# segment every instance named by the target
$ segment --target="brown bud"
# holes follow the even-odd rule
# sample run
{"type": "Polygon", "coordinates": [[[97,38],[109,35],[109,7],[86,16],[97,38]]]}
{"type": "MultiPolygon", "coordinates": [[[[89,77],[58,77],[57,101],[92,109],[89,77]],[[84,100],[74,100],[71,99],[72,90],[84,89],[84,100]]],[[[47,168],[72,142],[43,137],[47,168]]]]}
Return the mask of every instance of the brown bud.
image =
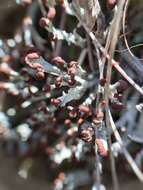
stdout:
{"type": "Polygon", "coordinates": [[[67,130],[67,134],[68,136],[72,136],[76,134],[78,129],[75,127],[73,127],[67,130]]]}
{"type": "Polygon", "coordinates": [[[122,99],[123,95],[118,93],[115,93],[114,96],[114,98],[117,98],[120,102],[122,99]]]}
{"type": "Polygon", "coordinates": [[[100,85],[103,86],[105,85],[106,81],[106,80],[107,79],[104,78],[100,79],[100,85]]]}
{"type": "Polygon", "coordinates": [[[71,120],[70,119],[66,119],[64,122],[65,125],[71,125],[71,120]]]}
{"type": "Polygon", "coordinates": [[[50,22],[51,21],[47,18],[42,17],[39,22],[40,27],[45,28],[47,26],[49,26],[50,22]]]}
{"type": "Polygon", "coordinates": [[[58,56],[52,59],[52,63],[60,66],[64,66],[65,65],[65,61],[60,57],[58,56]]]}
{"type": "Polygon", "coordinates": [[[76,72],[76,67],[70,67],[68,70],[68,74],[71,76],[75,76],[76,72]]]}
{"type": "Polygon", "coordinates": [[[101,154],[99,155],[104,157],[108,155],[108,152],[104,146],[102,141],[100,139],[96,139],[95,142],[97,145],[99,154],[101,154]]]}
{"type": "Polygon", "coordinates": [[[79,62],[73,61],[71,61],[68,66],[71,67],[76,67],[78,63],[79,62]]]}
{"type": "Polygon", "coordinates": [[[60,76],[56,78],[55,85],[56,87],[60,87],[63,79],[64,78],[60,76]]]}
{"type": "Polygon", "coordinates": [[[49,84],[45,84],[42,89],[42,91],[46,92],[50,92],[51,88],[49,84]]]}
{"type": "Polygon", "coordinates": [[[89,107],[84,105],[80,105],[79,107],[79,111],[87,114],[90,114],[91,111],[89,107]]]}
{"type": "Polygon", "coordinates": [[[36,74],[36,78],[39,80],[43,80],[45,77],[45,73],[41,71],[38,71],[36,74]]]}
{"type": "Polygon", "coordinates": [[[107,0],[106,5],[107,3],[107,8],[109,9],[113,9],[117,2],[117,0],[107,0]]]}
{"type": "Polygon", "coordinates": [[[28,65],[33,69],[36,69],[38,72],[43,71],[44,73],[43,68],[43,66],[42,65],[38,63],[36,63],[28,65]]]}
{"type": "Polygon", "coordinates": [[[101,102],[101,106],[103,109],[106,105],[106,102],[107,101],[103,100],[101,102]]]}
{"type": "Polygon", "coordinates": [[[98,119],[96,118],[97,117],[93,118],[93,123],[96,125],[98,125],[102,123],[102,120],[98,119]]]}
{"type": "Polygon", "coordinates": [[[58,105],[62,102],[58,99],[54,98],[51,99],[51,104],[55,106],[60,106],[58,105]]]}
{"type": "Polygon", "coordinates": [[[84,120],[83,118],[79,118],[77,122],[79,126],[80,125],[83,124],[84,120]]]}
{"type": "Polygon", "coordinates": [[[31,60],[36,59],[37,59],[41,56],[37,53],[39,52],[32,52],[27,54],[27,58],[31,60]]]}
{"type": "Polygon", "coordinates": [[[124,108],[124,104],[120,102],[116,102],[118,103],[112,103],[112,109],[119,111],[124,108]]]}
{"type": "Polygon", "coordinates": [[[77,117],[77,113],[75,109],[74,109],[70,111],[69,112],[69,116],[70,118],[74,118],[77,117]]]}
{"type": "Polygon", "coordinates": [[[69,85],[71,86],[75,85],[75,82],[77,82],[73,79],[69,79],[68,82],[69,85]]]}
{"type": "Polygon", "coordinates": [[[119,85],[117,87],[117,91],[120,92],[121,92],[125,91],[128,87],[128,83],[127,82],[123,80],[120,80],[118,81],[119,85]]]}

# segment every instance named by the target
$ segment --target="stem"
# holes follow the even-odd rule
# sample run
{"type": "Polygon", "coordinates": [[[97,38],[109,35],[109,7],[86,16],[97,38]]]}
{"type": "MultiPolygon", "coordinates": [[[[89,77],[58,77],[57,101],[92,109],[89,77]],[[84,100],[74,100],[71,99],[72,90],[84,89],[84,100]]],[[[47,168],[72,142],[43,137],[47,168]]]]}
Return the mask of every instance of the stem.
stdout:
{"type": "Polygon", "coordinates": [[[109,112],[109,88],[111,80],[112,70],[112,59],[113,59],[116,46],[118,38],[118,37],[120,30],[120,25],[123,13],[124,3],[125,5],[125,0],[122,0],[118,2],[117,8],[117,12],[115,12],[114,18],[111,27],[111,32],[112,36],[111,41],[109,52],[109,57],[107,65],[106,80],[107,81],[105,87],[105,91],[104,93],[106,105],[105,110],[106,108],[106,112],[105,116],[108,133],[109,136],[108,139],[109,148],[111,164],[112,176],[114,188],[116,190],[120,189],[119,188],[118,180],[116,170],[115,161],[111,148],[112,143],[111,140],[111,134],[109,133],[110,129],[110,125],[109,112]]]}
{"type": "MultiPolygon", "coordinates": [[[[55,57],[60,55],[62,46],[62,40],[58,40],[58,42],[57,42],[55,51],[54,55],[55,57]]],[[[64,10],[62,13],[60,24],[60,27],[59,27],[62,31],[64,29],[66,21],[66,14],[64,10]]]]}
{"type": "Polygon", "coordinates": [[[107,111],[109,111],[109,115],[111,127],[113,131],[115,137],[117,141],[120,145],[122,148],[122,150],[126,159],[130,165],[136,175],[141,182],[143,183],[143,174],[138,167],[128,151],[125,146],[123,142],[117,129],[117,127],[116,127],[111,114],[109,110],[107,111]]]}
{"type": "Polygon", "coordinates": [[[93,73],[94,71],[94,62],[92,52],[91,43],[89,35],[86,33],[87,44],[88,56],[90,68],[93,73]]]}

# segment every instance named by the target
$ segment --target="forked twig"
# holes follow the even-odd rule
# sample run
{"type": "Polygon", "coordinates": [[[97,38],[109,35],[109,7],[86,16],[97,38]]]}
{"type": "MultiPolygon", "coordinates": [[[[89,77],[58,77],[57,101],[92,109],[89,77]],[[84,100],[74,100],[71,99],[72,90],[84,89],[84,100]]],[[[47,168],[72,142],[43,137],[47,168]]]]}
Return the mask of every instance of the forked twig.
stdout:
{"type": "Polygon", "coordinates": [[[130,165],[136,175],[143,184],[143,174],[138,167],[130,154],[126,148],[117,129],[113,120],[110,110],[108,110],[109,114],[110,122],[112,130],[116,139],[122,148],[122,150],[126,159],[130,165]]]}
{"type": "MultiPolygon", "coordinates": [[[[131,84],[142,96],[143,94],[143,90],[132,78],[128,76],[124,70],[120,67],[119,62],[118,62],[113,59],[112,60],[112,64],[115,69],[131,84]]],[[[91,32],[90,31],[90,36],[93,41],[94,44],[95,42],[97,47],[98,46],[100,50],[107,59],[111,58],[110,57],[108,53],[107,53],[105,49],[99,42],[96,38],[94,34],[91,32]]]]}

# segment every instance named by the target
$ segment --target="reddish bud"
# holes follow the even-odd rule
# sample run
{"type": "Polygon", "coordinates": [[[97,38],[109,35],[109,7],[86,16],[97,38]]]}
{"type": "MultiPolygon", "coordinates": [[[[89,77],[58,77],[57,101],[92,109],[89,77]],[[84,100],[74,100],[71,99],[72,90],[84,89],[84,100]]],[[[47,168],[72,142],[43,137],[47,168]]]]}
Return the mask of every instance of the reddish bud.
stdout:
{"type": "Polygon", "coordinates": [[[76,68],[74,67],[72,67],[68,69],[68,74],[71,76],[75,76],[76,72],[76,68]]]}
{"type": "Polygon", "coordinates": [[[104,157],[108,155],[108,152],[104,146],[102,141],[100,139],[96,139],[95,142],[97,145],[99,154],[101,154],[99,155],[104,157]]]}
{"type": "Polygon", "coordinates": [[[48,19],[51,20],[55,17],[56,13],[56,11],[54,7],[50,7],[47,15],[48,19]]]}
{"type": "Polygon", "coordinates": [[[120,111],[120,110],[124,108],[124,104],[120,102],[116,102],[118,103],[112,103],[112,109],[120,111]]]}
{"type": "Polygon", "coordinates": [[[38,63],[35,63],[33,64],[28,65],[33,69],[34,69],[40,72],[41,71],[45,72],[43,70],[43,66],[42,65],[38,63]]]}
{"type": "Polygon", "coordinates": [[[64,66],[65,65],[65,61],[60,57],[58,56],[52,59],[52,63],[60,66],[64,66]]]}
{"type": "Polygon", "coordinates": [[[31,60],[36,59],[37,59],[41,56],[36,52],[32,52],[27,54],[27,58],[31,60]]]}
{"type": "Polygon", "coordinates": [[[41,71],[38,71],[36,74],[36,78],[39,80],[43,80],[45,77],[45,73],[41,71]]]}
{"type": "Polygon", "coordinates": [[[69,79],[68,82],[69,85],[71,86],[75,85],[75,82],[77,82],[73,79],[69,79]]]}
{"type": "Polygon", "coordinates": [[[44,92],[50,92],[51,89],[49,84],[45,84],[42,89],[44,92]]]}
{"type": "Polygon", "coordinates": [[[55,106],[60,106],[58,105],[62,102],[58,99],[54,98],[51,99],[51,104],[55,106]]]}
{"type": "Polygon", "coordinates": [[[77,116],[77,114],[76,110],[73,109],[73,111],[72,109],[69,113],[69,117],[72,118],[78,117],[77,116]]]}
{"type": "Polygon", "coordinates": [[[79,118],[77,122],[79,126],[80,125],[83,124],[84,120],[83,118],[79,118]]]}
{"type": "Polygon", "coordinates": [[[115,93],[114,96],[116,98],[120,101],[122,100],[123,95],[118,93],[115,93]]]}
{"type": "Polygon", "coordinates": [[[79,107],[79,111],[89,114],[91,111],[89,107],[84,105],[80,105],[79,107]]]}
{"type": "Polygon", "coordinates": [[[106,102],[107,101],[103,100],[101,102],[101,107],[105,107],[106,106],[106,102]]]}
{"type": "Polygon", "coordinates": [[[102,120],[98,119],[96,118],[97,117],[93,118],[93,123],[96,125],[98,125],[102,123],[102,120]]]}
{"type": "Polygon", "coordinates": [[[65,125],[71,125],[71,120],[70,119],[66,119],[64,122],[65,125]]]}
{"type": "Polygon", "coordinates": [[[76,67],[78,63],[79,62],[73,61],[71,61],[68,66],[71,67],[76,67]]]}
{"type": "Polygon", "coordinates": [[[106,80],[107,79],[104,78],[100,79],[100,85],[103,86],[105,85],[106,81],[106,80]]]}
{"type": "Polygon", "coordinates": [[[60,87],[63,79],[64,78],[60,76],[56,78],[55,85],[56,87],[60,87]]]}
{"type": "Polygon", "coordinates": [[[39,22],[40,27],[45,28],[45,27],[49,26],[50,20],[47,18],[42,17],[39,22]]]}
{"type": "Polygon", "coordinates": [[[120,92],[121,92],[125,91],[128,87],[128,83],[127,82],[123,80],[120,80],[118,81],[119,85],[117,87],[117,91],[120,92]]]}
{"type": "Polygon", "coordinates": [[[117,2],[117,0],[107,0],[106,4],[107,4],[108,9],[113,9],[117,2]]]}

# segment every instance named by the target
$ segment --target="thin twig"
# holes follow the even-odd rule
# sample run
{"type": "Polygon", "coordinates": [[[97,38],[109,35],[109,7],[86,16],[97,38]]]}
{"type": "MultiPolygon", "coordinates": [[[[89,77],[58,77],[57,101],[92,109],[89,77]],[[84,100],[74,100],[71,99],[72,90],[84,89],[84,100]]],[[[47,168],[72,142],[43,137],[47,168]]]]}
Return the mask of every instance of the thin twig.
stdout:
{"type": "MultiPolygon", "coordinates": [[[[62,40],[58,40],[57,42],[55,51],[54,56],[59,56],[61,52],[62,46],[62,40]]],[[[60,26],[59,27],[62,31],[64,29],[66,21],[66,15],[65,11],[63,11],[61,17],[60,26]]]]}
{"type": "Polygon", "coordinates": [[[125,147],[123,142],[117,129],[117,127],[116,127],[111,114],[110,110],[108,110],[109,114],[110,121],[111,127],[113,131],[115,137],[118,142],[122,148],[122,150],[126,159],[130,165],[136,175],[143,184],[143,174],[138,167],[128,151],[127,151],[126,147],[125,147]]]}
{"type": "Polygon", "coordinates": [[[125,32],[125,24],[126,14],[129,3],[130,0],[126,0],[124,11],[123,16],[122,29],[123,27],[123,35],[126,47],[127,47],[127,49],[132,57],[133,56],[134,56],[130,49],[129,45],[128,44],[125,32]]]}
{"type": "MultiPolygon", "coordinates": [[[[96,143],[94,143],[95,157],[95,167],[94,165],[95,169],[95,172],[93,178],[94,176],[94,181],[96,181],[96,184],[97,190],[100,190],[101,180],[100,167],[99,168],[100,161],[100,157],[98,153],[98,152],[97,148],[98,150],[96,143]]],[[[93,141],[95,141],[97,137],[96,136],[97,132],[97,128],[98,127],[94,126],[95,134],[95,140],[93,141]]]]}
{"type": "Polygon", "coordinates": [[[89,35],[86,33],[87,45],[88,55],[89,63],[92,73],[94,70],[94,62],[92,52],[91,43],[89,35]]]}
{"type": "MultiPolygon", "coordinates": [[[[135,82],[132,78],[129,77],[123,69],[119,66],[119,62],[118,62],[113,59],[112,60],[112,66],[126,79],[139,93],[143,95],[143,89],[136,83],[135,82]]],[[[95,42],[97,47],[98,46],[100,50],[108,60],[110,57],[108,53],[106,52],[105,48],[101,45],[92,32],[90,32],[90,36],[93,41],[94,44],[95,42]]]]}
{"type": "Polygon", "coordinates": [[[121,0],[120,2],[119,0],[117,7],[117,11],[114,16],[111,27],[111,31],[110,31],[112,35],[110,47],[109,52],[109,57],[107,66],[106,81],[107,81],[105,86],[105,90],[104,92],[106,105],[105,110],[106,108],[106,115],[105,120],[106,118],[106,124],[108,132],[108,138],[109,150],[111,162],[110,161],[111,165],[112,176],[114,188],[116,190],[120,189],[119,188],[119,187],[117,175],[115,163],[115,161],[111,148],[112,143],[111,140],[111,134],[109,133],[110,127],[109,111],[109,88],[111,80],[112,70],[112,59],[113,59],[116,46],[118,38],[118,37],[120,30],[120,25],[123,13],[124,3],[125,5],[125,0],[121,0]]]}
{"type": "Polygon", "coordinates": [[[78,64],[81,65],[82,65],[84,61],[87,54],[87,49],[85,47],[81,52],[78,58],[78,64]]]}

